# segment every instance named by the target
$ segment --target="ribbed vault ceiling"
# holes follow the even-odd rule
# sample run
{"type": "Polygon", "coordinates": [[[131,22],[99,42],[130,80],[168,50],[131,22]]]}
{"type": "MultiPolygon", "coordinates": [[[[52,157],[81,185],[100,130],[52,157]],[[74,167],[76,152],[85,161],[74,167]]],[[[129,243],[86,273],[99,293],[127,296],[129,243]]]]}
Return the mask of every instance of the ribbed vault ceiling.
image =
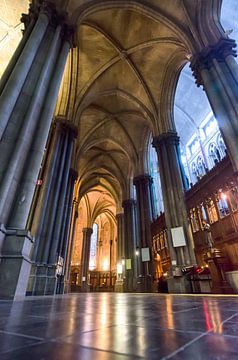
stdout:
{"type": "MultiPolygon", "coordinates": [[[[107,195],[115,211],[121,211],[121,201],[132,196],[132,183],[133,177],[148,171],[146,159],[148,144],[151,134],[157,135],[174,127],[174,117],[181,140],[185,144],[193,132],[210,110],[208,103],[201,89],[196,89],[188,66],[183,71],[175,102],[175,116],[173,117],[174,98],[175,90],[180,70],[194,51],[209,43],[214,43],[219,37],[222,29],[216,21],[214,14],[218,14],[221,1],[181,0],[113,1],[59,0],[55,2],[59,9],[67,11],[71,22],[76,26],[75,47],[69,55],[56,109],[56,115],[62,116],[76,125],[79,132],[75,154],[75,162],[79,173],[78,188],[78,199],[89,199],[94,205],[95,193],[107,195]]],[[[26,13],[26,0],[4,0],[10,15],[9,26],[18,26],[21,11],[26,13]]],[[[238,11],[236,1],[224,0],[224,4],[238,11]]],[[[225,27],[234,28],[235,16],[230,16],[231,24],[225,27]]],[[[0,59],[2,63],[4,55],[1,50],[0,59]]],[[[2,23],[0,19],[0,35],[1,31],[2,23]]]]}

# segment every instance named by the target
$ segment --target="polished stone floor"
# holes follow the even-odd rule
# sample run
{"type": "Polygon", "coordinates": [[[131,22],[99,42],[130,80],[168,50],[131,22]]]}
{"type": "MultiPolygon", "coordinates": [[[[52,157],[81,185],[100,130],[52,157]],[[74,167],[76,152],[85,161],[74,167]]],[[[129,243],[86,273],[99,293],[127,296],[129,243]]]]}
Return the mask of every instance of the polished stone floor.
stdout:
{"type": "Polygon", "coordinates": [[[87,293],[89,294],[72,294],[63,296],[28,298],[24,301],[0,301],[0,360],[7,360],[67,360],[109,360],[140,359],[186,359],[190,360],[205,359],[227,360],[238,359],[238,297],[184,296],[174,295],[142,294],[87,293]]]}

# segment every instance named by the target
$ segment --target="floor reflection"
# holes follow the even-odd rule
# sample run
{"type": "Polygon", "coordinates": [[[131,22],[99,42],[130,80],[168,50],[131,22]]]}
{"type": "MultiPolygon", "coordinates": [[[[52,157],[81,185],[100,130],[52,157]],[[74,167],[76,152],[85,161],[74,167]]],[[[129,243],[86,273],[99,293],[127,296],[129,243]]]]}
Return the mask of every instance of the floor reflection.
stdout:
{"type": "Polygon", "coordinates": [[[183,359],[204,360],[209,353],[209,359],[233,359],[238,352],[238,298],[233,297],[197,297],[151,294],[137,294],[89,293],[32,299],[16,303],[8,302],[0,303],[0,360],[24,360],[29,358],[30,353],[35,360],[46,359],[87,359],[108,360],[143,359],[183,359]]]}
{"type": "Polygon", "coordinates": [[[207,327],[207,331],[213,330],[214,333],[222,334],[223,328],[222,321],[220,313],[220,310],[217,301],[213,301],[205,298],[203,301],[203,305],[206,322],[207,327]]]}

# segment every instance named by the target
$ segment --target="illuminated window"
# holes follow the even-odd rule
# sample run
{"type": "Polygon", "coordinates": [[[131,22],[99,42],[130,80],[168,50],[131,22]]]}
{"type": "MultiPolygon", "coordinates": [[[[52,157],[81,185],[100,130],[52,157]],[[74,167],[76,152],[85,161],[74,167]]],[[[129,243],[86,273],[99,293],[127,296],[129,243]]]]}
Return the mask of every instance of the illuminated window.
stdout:
{"type": "Polygon", "coordinates": [[[197,159],[197,172],[199,177],[200,175],[200,177],[204,175],[205,173],[205,166],[203,158],[200,155],[197,159]]]}
{"type": "Polygon", "coordinates": [[[203,219],[206,223],[207,221],[207,216],[204,205],[202,203],[201,206],[201,213],[202,221],[203,219]]]}
{"type": "Polygon", "coordinates": [[[204,129],[206,136],[208,137],[210,136],[217,131],[218,127],[217,122],[215,118],[212,119],[212,120],[207,123],[204,129]]]}
{"type": "Polygon", "coordinates": [[[232,187],[228,192],[228,194],[230,202],[231,210],[234,211],[238,210],[238,186],[237,186],[232,187]]]}
{"type": "Polygon", "coordinates": [[[226,153],[226,147],[224,143],[224,141],[221,135],[222,134],[219,134],[217,140],[217,144],[219,151],[220,154],[222,158],[225,157],[226,153]]]}
{"type": "Polygon", "coordinates": [[[220,217],[222,218],[230,214],[230,211],[228,205],[227,198],[227,194],[223,192],[220,190],[218,194],[217,202],[218,206],[219,212],[220,217]]]}
{"type": "Polygon", "coordinates": [[[160,178],[159,171],[158,160],[156,150],[150,144],[149,154],[150,166],[150,170],[151,176],[153,179],[153,185],[152,183],[154,197],[155,209],[157,217],[162,211],[163,213],[164,209],[162,194],[160,178]]]}
{"type": "Polygon", "coordinates": [[[195,208],[194,208],[190,210],[190,220],[193,232],[195,232],[199,231],[199,225],[198,216],[195,208]]]}
{"type": "Polygon", "coordinates": [[[196,138],[190,146],[191,153],[193,154],[199,150],[200,149],[199,140],[196,138]]]}
{"type": "Polygon", "coordinates": [[[96,269],[96,255],[97,249],[98,231],[98,226],[95,222],[93,225],[93,232],[91,237],[90,248],[90,253],[89,266],[89,270],[93,270],[96,269]]]}
{"type": "Polygon", "coordinates": [[[208,212],[209,221],[211,224],[217,221],[218,221],[218,216],[216,208],[214,203],[212,199],[210,199],[206,202],[207,214],[208,212]]]}
{"type": "Polygon", "coordinates": [[[221,160],[221,156],[219,151],[215,143],[211,143],[209,146],[209,156],[211,163],[212,167],[213,166],[218,162],[221,160]]]}

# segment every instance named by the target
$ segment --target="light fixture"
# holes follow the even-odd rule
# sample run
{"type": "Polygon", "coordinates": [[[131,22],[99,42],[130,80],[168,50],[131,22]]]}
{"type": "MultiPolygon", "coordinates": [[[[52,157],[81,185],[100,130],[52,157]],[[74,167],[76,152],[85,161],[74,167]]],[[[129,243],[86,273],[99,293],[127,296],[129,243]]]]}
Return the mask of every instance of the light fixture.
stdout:
{"type": "Polygon", "coordinates": [[[227,198],[227,195],[226,194],[222,192],[221,194],[221,198],[224,200],[228,199],[227,198]]]}
{"type": "Polygon", "coordinates": [[[139,247],[136,247],[135,255],[138,256],[139,256],[139,247]]]}
{"type": "Polygon", "coordinates": [[[117,272],[119,275],[123,273],[122,264],[123,263],[118,263],[117,266],[117,272]]]}

